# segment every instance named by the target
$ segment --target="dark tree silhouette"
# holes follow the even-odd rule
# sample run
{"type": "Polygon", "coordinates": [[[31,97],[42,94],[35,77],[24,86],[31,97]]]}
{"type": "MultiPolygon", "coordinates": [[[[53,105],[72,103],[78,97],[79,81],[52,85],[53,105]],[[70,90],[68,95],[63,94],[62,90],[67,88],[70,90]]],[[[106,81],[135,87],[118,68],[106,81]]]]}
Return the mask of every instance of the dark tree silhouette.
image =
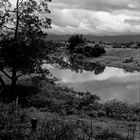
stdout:
{"type": "Polygon", "coordinates": [[[86,42],[86,37],[85,39],[83,35],[74,35],[70,37],[68,41],[69,43],[68,50],[69,48],[70,52],[73,52],[76,46],[80,44],[85,44],[86,42]]]}
{"type": "Polygon", "coordinates": [[[11,80],[11,92],[14,97],[16,87],[16,83],[19,77],[25,74],[35,73],[36,74],[40,74],[45,73],[41,68],[42,62],[43,64],[43,59],[47,59],[46,55],[47,51],[45,46],[43,42],[43,38],[47,35],[44,31],[44,29],[52,27],[51,26],[51,21],[47,16],[43,16],[43,18],[39,15],[42,13],[50,13],[50,12],[47,5],[49,0],[42,0],[38,1],[32,0],[16,0],[15,8],[9,1],[10,0],[0,0],[0,82],[3,88],[6,89],[6,84],[4,78],[1,76],[4,75],[11,80]]]}

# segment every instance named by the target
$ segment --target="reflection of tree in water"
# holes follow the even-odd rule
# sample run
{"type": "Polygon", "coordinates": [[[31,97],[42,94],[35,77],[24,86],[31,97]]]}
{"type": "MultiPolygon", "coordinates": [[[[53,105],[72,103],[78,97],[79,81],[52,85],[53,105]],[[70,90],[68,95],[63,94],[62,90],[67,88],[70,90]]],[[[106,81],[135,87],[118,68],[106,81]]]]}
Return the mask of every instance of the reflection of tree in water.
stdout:
{"type": "Polygon", "coordinates": [[[82,60],[84,61],[79,61],[73,57],[70,57],[69,61],[70,63],[70,68],[72,71],[76,71],[77,73],[81,73],[84,71],[82,70],[89,71],[93,72],[93,70],[95,75],[96,73],[96,75],[101,73],[104,72],[105,67],[106,66],[95,63],[89,62],[82,60]]]}

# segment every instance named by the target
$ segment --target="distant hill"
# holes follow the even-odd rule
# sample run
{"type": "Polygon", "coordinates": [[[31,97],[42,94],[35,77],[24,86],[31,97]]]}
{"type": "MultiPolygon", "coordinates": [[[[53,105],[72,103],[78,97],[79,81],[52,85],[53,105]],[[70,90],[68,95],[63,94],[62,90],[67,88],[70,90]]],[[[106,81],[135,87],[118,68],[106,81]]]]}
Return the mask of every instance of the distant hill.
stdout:
{"type": "MultiPolygon", "coordinates": [[[[85,35],[85,37],[89,40],[97,42],[101,41],[106,42],[119,42],[121,43],[134,41],[132,42],[140,42],[140,35],[128,35],[114,36],[97,36],[89,35],[85,35]]],[[[68,38],[72,35],[48,35],[47,39],[50,40],[68,40],[68,38]]]]}

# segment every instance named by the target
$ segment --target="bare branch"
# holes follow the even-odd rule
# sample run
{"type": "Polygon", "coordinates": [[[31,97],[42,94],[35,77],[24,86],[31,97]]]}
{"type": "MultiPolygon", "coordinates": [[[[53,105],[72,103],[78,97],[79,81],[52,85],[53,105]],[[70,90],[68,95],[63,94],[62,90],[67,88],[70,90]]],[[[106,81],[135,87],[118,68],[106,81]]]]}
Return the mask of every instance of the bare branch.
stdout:
{"type": "Polygon", "coordinates": [[[14,39],[15,39],[16,41],[18,32],[19,20],[19,0],[17,0],[16,7],[16,19],[17,17],[16,22],[15,35],[14,39]]]}
{"type": "Polygon", "coordinates": [[[15,29],[13,28],[8,27],[5,25],[2,26],[4,27],[11,30],[15,31],[15,29]]]}
{"type": "Polygon", "coordinates": [[[19,6],[22,4],[23,0],[21,0],[18,5],[19,6]]]}
{"type": "Polygon", "coordinates": [[[6,5],[3,3],[2,4],[4,7],[5,11],[7,11],[6,5]]]}
{"type": "Polygon", "coordinates": [[[12,79],[12,77],[7,73],[3,70],[0,70],[4,75],[10,79],[12,79]]]}
{"type": "Polygon", "coordinates": [[[17,12],[15,10],[11,11],[12,10],[7,10],[7,12],[13,13],[17,12]]]}
{"type": "Polygon", "coordinates": [[[3,88],[6,89],[6,85],[4,81],[0,75],[0,82],[3,88]]]}
{"type": "Polygon", "coordinates": [[[16,77],[16,79],[17,79],[23,76],[24,74],[22,72],[20,75],[19,73],[16,77]]]}

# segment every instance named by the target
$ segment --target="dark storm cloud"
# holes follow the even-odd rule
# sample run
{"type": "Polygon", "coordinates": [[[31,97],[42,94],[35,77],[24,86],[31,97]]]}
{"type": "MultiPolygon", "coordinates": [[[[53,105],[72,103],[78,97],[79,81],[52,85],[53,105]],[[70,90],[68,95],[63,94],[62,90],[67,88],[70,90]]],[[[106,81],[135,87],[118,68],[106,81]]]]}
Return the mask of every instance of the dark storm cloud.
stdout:
{"type": "Polygon", "coordinates": [[[138,9],[137,6],[139,6],[140,2],[139,0],[55,0],[54,3],[57,7],[58,8],[67,8],[71,9],[75,8],[80,9],[95,10],[100,11],[112,11],[116,10],[129,9],[138,9]]]}
{"type": "Polygon", "coordinates": [[[131,25],[140,25],[140,19],[125,19],[125,23],[127,23],[131,25]]]}

